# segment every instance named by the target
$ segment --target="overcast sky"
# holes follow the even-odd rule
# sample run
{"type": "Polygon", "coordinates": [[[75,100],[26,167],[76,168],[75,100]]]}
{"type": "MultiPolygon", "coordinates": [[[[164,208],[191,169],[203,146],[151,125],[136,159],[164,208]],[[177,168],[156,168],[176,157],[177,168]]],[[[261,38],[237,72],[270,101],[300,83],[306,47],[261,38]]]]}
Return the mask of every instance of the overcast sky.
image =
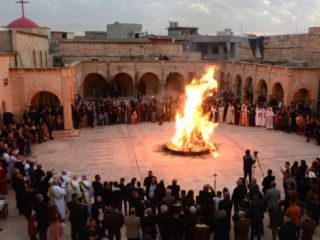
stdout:
{"type": "MultiPolygon", "coordinates": [[[[38,25],[48,27],[54,30],[62,30],[78,32],[82,32],[86,30],[106,30],[106,24],[115,22],[138,23],[143,24],[143,30],[149,33],[160,34],[165,34],[170,21],[178,21],[180,26],[198,26],[201,34],[214,34],[219,30],[226,28],[230,28],[237,33],[241,33],[241,28],[246,33],[276,34],[279,33],[295,33],[297,28],[298,33],[307,32],[308,27],[316,26],[320,26],[320,0],[29,0],[31,4],[26,4],[25,11],[27,17],[35,21],[38,25]]],[[[15,3],[15,0],[0,0],[0,25],[4,26],[17,17],[21,16],[21,10],[20,5],[15,3]]]]}

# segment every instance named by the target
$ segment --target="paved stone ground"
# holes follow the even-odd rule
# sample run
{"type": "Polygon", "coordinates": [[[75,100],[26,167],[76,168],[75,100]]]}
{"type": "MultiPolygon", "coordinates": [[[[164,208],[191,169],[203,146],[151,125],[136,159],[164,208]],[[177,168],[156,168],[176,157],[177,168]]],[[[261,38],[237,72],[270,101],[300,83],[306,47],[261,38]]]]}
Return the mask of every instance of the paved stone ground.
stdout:
{"type": "MultiPolygon", "coordinates": [[[[96,173],[101,174],[103,180],[118,180],[124,176],[127,182],[134,176],[141,180],[151,168],[159,180],[163,178],[168,185],[172,179],[176,178],[182,189],[199,191],[205,183],[213,184],[213,174],[217,172],[217,189],[221,189],[225,186],[232,189],[237,178],[242,175],[242,158],[245,149],[258,150],[262,168],[265,174],[268,168],[272,168],[277,178],[278,186],[282,186],[279,167],[284,165],[284,162],[304,159],[310,164],[320,153],[320,147],[312,143],[306,143],[304,138],[293,134],[288,134],[277,131],[272,131],[261,128],[249,128],[222,124],[217,129],[213,139],[219,149],[220,156],[215,159],[211,156],[189,157],[173,156],[162,151],[162,145],[168,141],[174,132],[174,123],[166,123],[161,126],[149,123],[145,123],[138,125],[123,125],[100,127],[92,129],[81,129],[79,137],[62,138],[40,145],[33,145],[34,160],[41,162],[46,169],[53,169],[60,173],[61,169],[65,169],[79,175],[86,174],[91,180],[96,173]]],[[[0,220],[0,227],[5,229],[0,234],[0,239],[20,240],[27,239],[26,232],[26,220],[19,216],[14,206],[14,196],[12,190],[6,197],[10,205],[10,216],[5,220],[0,220]]],[[[65,239],[70,239],[69,228],[68,224],[64,227],[66,232],[65,239]]],[[[262,179],[261,173],[258,168],[255,175],[260,183],[262,179]]],[[[270,239],[270,233],[267,229],[264,239],[270,239]]],[[[317,232],[317,239],[320,239],[318,227],[317,232]]]]}

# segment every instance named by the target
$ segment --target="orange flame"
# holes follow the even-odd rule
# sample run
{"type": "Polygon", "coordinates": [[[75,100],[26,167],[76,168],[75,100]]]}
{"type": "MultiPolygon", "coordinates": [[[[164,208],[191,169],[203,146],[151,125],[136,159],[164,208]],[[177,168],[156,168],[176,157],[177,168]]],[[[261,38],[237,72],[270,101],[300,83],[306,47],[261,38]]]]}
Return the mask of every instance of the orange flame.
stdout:
{"type": "Polygon", "coordinates": [[[168,144],[170,147],[183,152],[199,152],[205,149],[209,150],[213,153],[214,157],[218,157],[218,153],[214,144],[210,140],[211,137],[217,124],[210,121],[209,116],[203,114],[203,101],[209,96],[211,91],[217,89],[218,85],[217,81],[214,78],[215,69],[211,66],[207,71],[200,79],[193,79],[191,83],[186,86],[186,99],[182,116],[178,112],[176,115],[176,125],[175,123],[176,132],[168,144]]]}

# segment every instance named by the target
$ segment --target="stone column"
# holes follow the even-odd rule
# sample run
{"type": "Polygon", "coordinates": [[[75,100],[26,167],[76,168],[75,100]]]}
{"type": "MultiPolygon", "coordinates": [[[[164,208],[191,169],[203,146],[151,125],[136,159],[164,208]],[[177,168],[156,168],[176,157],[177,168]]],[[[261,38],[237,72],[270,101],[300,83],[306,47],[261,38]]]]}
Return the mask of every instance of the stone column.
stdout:
{"type": "Polygon", "coordinates": [[[61,71],[61,78],[62,98],[63,111],[64,125],[64,129],[67,130],[73,130],[72,111],[71,104],[72,106],[71,98],[70,94],[69,87],[71,83],[72,79],[69,73],[70,73],[70,69],[66,68],[63,68],[61,71]]]}

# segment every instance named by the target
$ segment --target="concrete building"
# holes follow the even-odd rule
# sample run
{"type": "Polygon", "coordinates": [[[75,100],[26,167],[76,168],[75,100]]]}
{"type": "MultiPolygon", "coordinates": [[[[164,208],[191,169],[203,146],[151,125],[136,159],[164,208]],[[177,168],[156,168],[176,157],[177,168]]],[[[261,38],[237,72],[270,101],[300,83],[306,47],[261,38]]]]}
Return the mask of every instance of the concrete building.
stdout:
{"type": "Polygon", "coordinates": [[[202,53],[202,60],[221,60],[240,59],[240,49],[242,38],[238,36],[234,36],[230,28],[223,31],[219,31],[216,36],[210,35],[200,35],[198,32],[198,28],[194,27],[179,27],[178,22],[170,22],[170,25],[168,29],[168,35],[173,38],[176,42],[183,43],[184,50],[192,52],[197,51],[202,53]]]}
{"type": "Polygon", "coordinates": [[[116,22],[112,24],[107,24],[107,39],[110,40],[122,40],[135,39],[139,39],[141,34],[142,34],[142,26],[141,24],[123,23],[116,22]]]}

